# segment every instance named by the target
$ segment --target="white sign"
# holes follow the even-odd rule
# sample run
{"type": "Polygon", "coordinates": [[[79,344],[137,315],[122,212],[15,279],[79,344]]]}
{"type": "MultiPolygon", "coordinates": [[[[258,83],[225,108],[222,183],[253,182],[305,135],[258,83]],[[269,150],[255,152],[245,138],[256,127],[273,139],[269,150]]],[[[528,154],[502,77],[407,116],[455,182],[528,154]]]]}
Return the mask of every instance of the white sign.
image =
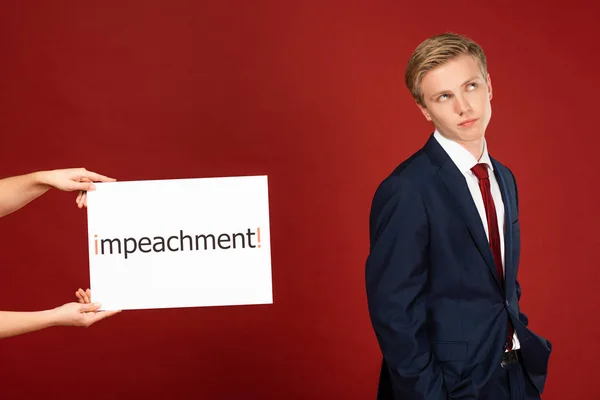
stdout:
{"type": "Polygon", "coordinates": [[[266,176],[237,177],[95,183],[97,189],[87,193],[90,273],[90,286],[93,301],[102,303],[102,310],[265,304],[272,304],[272,288],[269,221],[268,184],[266,176]]]}

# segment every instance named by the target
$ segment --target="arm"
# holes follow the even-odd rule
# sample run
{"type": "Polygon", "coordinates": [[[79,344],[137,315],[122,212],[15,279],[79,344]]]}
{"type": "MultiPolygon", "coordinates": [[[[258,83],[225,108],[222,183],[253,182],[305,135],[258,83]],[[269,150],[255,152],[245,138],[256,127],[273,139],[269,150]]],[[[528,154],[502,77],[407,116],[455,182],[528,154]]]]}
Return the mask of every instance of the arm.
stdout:
{"type": "Polygon", "coordinates": [[[54,324],[53,318],[50,311],[26,312],[14,312],[0,311],[0,338],[5,338],[43,329],[53,326],[54,324]]]}
{"type": "Polygon", "coordinates": [[[0,218],[18,210],[45,193],[53,187],[65,191],[81,191],[77,199],[78,204],[80,208],[85,205],[86,198],[84,191],[94,190],[93,181],[107,182],[114,181],[114,179],[89,171],[83,168],[69,169],[36,172],[24,175],[6,178],[0,180],[0,218]]]}
{"type": "Polygon", "coordinates": [[[42,183],[43,175],[43,171],[29,174],[7,178],[0,180],[0,217],[7,215],[23,207],[49,190],[51,187],[42,183]]]}
{"type": "Polygon", "coordinates": [[[101,304],[93,303],[83,303],[80,298],[79,303],[68,303],[56,308],[49,310],[33,312],[18,312],[0,311],[0,339],[36,331],[55,326],[80,326],[87,327],[98,321],[109,317],[120,311],[109,311],[97,312],[101,304]]]}
{"type": "MultiPolygon", "coordinates": [[[[517,211],[517,218],[519,214],[519,207],[518,190],[516,182],[516,179],[512,171],[507,166],[507,168],[511,175],[515,192],[515,196],[517,211]]],[[[520,312],[519,318],[522,323],[526,326],[528,325],[528,319],[526,315],[524,313],[520,312]]],[[[521,295],[521,288],[517,278],[516,284],[516,288],[517,300],[520,301],[521,295]]]]}
{"type": "MultiPolygon", "coordinates": [[[[526,326],[528,325],[528,318],[524,313],[520,312],[519,316],[519,320],[526,326]]],[[[520,301],[521,295],[521,288],[519,283],[517,279],[516,284],[516,286],[517,300],[520,301]]],[[[520,311],[520,306],[519,309],[520,311]]]]}
{"type": "Polygon", "coordinates": [[[428,278],[428,258],[427,251],[429,239],[428,217],[421,197],[411,183],[401,178],[392,178],[379,187],[374,197],[371,214],[371,250],[366,265],[366,284],[368,305],[371,319],[379,344],[388,367],[396,399],[431,400],[446,400],[448,396],[444,387],[442,374],[436,363],[430,348],[425,327],[426,319],[426,309],[425,288],[428,278]]]}

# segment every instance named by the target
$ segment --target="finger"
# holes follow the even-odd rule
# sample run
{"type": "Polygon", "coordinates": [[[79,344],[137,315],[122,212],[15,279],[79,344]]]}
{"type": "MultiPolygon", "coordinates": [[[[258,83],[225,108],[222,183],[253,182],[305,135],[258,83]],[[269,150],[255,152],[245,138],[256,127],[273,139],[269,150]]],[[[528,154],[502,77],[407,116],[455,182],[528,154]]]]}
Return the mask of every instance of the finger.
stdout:
{"type": "Polygon", "coordinates": [[[80,288],[79,290],[75,292],[76,297],[78,298],[78,302],[80,303],[84,303],[84,300],[80,292],[81,290],[80,288]]]}
{"type": "Polygon", "coordinates": [[[78,205],[84,192],[83,191],[79,191],[78,194],[77,198],[76,199],[76,203],[78,203],[78,205]]]}
{"type": "Polygon", "coordinates": [[[121,310],[111,310],[107,311],[103,311],[96,313],[99,314],[104,314],[104,318],[107,318],[115,315],[121,312],[121,310]]]}
{"type": "Polygon", "coordinates": [[[112,182],[116,181],[116,179],[105,176],[92,171],[88,171],[86,170],[82,172],[82,177],[85,177],[91,179],[92,181],[99,182],[112,182]]]}
{"type": "Polygon", "coordinates": [[[78,206],[80,208],[87,205],[87,192],[82,192],[81,198],[79,199],[78,206]]]}
{"type": "Polygon", "coordinates": [[[86,293],[80,288],[77,292],[77,296],[81,304],[85,304],[90,303],[90,300],[86,297],[86,293]]]}
{"type": "Polygon", "coordinates": [[[86,314],[86,316],[89,316],[89,324],[88,326],[93,324],[101,320],[111,317],[120,312],[120,310],[115,310],[117,311],[103,311],[94,313],[86,314]]]}
{"type": "Polygon", "coordinates": [[[86,303],[91,303],[91,293],[88,288],[87,291],[85,291],[81,290],[83,299],[84,299],[86,303]]]}
{"type": "Polygon", "coordinates": [[[100,303],[88,303],[86,304],[82,304],[80,307],[80,312],[92,312],[97,311],[100,307],[101,306],[100,303]]]}
{"type": "Polygon", "coordinates": [[[86,293],[80,287],[77,292],[77,296],[80,300],[80,303],[85,304],[85,303],[89,303],[86,298],[86,293]]]}
{"type": "Polygon", "coordinates": [[[72,178],[67,181],[61,182],[61,185],[55,185],[55,187],[60,187],[61,190],[66,191],[92,191],[96,189],[96,187],[93,182],[80,182],[78,178],[72,178]]]}
{"type": "Polygon", "coordinates": [[[96,187],[93,182],[71,182],[68,190],[75,191],[73,190],[88,191],[92,191],[96,189],[96,187]]]}

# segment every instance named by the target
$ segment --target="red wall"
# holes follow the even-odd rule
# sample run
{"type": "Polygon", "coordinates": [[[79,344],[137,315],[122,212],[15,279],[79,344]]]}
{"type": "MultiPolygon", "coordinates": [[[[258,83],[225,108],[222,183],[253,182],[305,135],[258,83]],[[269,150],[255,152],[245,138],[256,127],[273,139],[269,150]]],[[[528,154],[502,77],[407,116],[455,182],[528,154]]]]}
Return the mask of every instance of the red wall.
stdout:
{"type": "MultiPolygon", "coordinates": [[[[274,305],[130,311],[87,329],[57,328],[0,341],[0,386],[3,398],[107,398],[306,399],[374,398],[381,356],[368,318],[364,288],[364,263],[368,250],[368,214],[372,195],[382,177],[424,143],[432,129],[417,110],[403,84],[404,65],[415,46],[426,37],[447,30],[469,34],[485,48],[494,87],[493,116],[488,132],[491,153],[513,169],[519,183],[523,248],[520,278],[523,289],[522,307],[531,319],[531,327],[551,340],[555,347],[545,400],[587,399],[594,388],[599,352],[598,302],[597,163],[598,45],[597,2],[492,5],[481,2],[466,5],[439,0],[407,4],[397,1],[136,1],[3,1],[0,10],[0,176],[8,176],[43,169],[81,166],[125,180],[269,174],[270,184],[274,305]]],[[[28,207],[0,221],[0,310],[33,310],[49,308],[74,299],[73,291],[88,284],[85,212],[75,208],[75,195],[52,191],[28,207]]]]}

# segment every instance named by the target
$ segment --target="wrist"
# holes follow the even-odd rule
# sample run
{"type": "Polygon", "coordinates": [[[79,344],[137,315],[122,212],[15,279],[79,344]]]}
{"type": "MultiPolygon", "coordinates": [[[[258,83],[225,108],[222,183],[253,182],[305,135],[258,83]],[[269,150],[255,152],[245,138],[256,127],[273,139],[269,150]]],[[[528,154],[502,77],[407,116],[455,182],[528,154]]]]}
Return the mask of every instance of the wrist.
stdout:
{"type": "Polygon", "coordinates": [[[52,186],[50,182],[49,175],[50,177],[50,171],[40,171],[32,173],[32,177],[35,185],[50,187],[52,186]]]}
{"type": "Polygon", "coordinates": [[[59,326],[61,325],[61,321],[59,319],[59,314],[58,309],[54,308],[56,309],[44,310],[46,311],[41,311],[42,316],[42,320],[45,326],[48,327],[59,326]]]}

